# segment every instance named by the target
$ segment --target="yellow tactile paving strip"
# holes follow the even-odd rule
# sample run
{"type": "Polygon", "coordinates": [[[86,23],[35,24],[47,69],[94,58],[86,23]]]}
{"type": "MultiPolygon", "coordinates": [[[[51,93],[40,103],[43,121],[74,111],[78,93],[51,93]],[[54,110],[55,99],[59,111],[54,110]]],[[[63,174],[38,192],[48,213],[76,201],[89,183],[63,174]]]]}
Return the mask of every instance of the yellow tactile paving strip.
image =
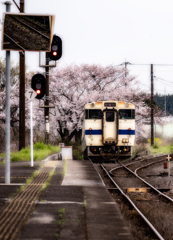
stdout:
{"type": "Polygon", "coordinates": [[[59,161],[49,161],[45,163],[45,164],[39,172],[37,176],[20,192],[11,200],[9,204],[4,210],[1,215],[0,222],[0,240],[8,240],[8,239],[12,240],[16,239],[16,235],[20,230],[23,224],[32,210],[34,206],[35,202],[41,191],[42,187],[46,182],[49,176],[50,172],[54,169],[58,162],[59,161]]]}

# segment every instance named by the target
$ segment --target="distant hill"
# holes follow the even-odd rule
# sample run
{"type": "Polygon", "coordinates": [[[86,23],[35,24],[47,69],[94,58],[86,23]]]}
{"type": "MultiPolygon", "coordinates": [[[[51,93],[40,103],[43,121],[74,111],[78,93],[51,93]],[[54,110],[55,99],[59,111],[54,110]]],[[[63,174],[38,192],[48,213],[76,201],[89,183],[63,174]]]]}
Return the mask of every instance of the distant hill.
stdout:
{"type": "MultiPolygon", "coordinates": [[[[166,113],[167,117],[169,115],[173,115],[173,95],[166,95],[166,113]]],[[[160,107],[162,110],[163,111],[165,111],[165,96],[160,94],[156,94],[154,97],[154,101],[158,107],[159,105],[160,107]]]]}

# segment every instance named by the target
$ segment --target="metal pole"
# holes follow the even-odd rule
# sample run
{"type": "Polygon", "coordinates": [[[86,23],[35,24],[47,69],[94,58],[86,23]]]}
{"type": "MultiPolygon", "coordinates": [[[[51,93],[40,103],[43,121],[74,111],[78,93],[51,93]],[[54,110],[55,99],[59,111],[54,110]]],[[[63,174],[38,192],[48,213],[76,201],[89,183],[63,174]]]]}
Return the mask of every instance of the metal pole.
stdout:
{"type": "MultiPolygon", "coordinates": [[[[10,183],[10,51],[6,51],[6,117],[5,132],[6,130],[5,139],[5,183],[8,184],[10,183]]],[[[6,3],[5,1],[6,8],[6,12],[10,12],[10,6],[11,4],[8,0],[6,3]]]]}
{"type": "Polygon", "coordinates": [[[151,64],[151,145],[154,145],[154,103],[153,90],[154,86],[153,81],[153,64],[151,64]]]}
{"type": "Polygon", "coordinates": [[[30,135],[31,133],[30,138],[31,153],[31,167],[33,167],[33,126],[32,119],[33,121],[32,116],[32,101],[30,101],[30,135]]]}
{"type": "Polygon", "coordinates": [[[166,121],[166,86],[165,88],[165,123],[166,121]]]}
{"type": "MultiPolygon", "coordinates": [[[[22,150],[20,149],[25,148],[25,52],[21,52],[19,53],[20,59],[20,76],[19,93],[19,150],[22,150]]],[[[20,12],[23,13],[24,11],[24,0],[20,0],[20,12]]]]}
{"type": "MultiPolygon", "coordinates": [[[[49,108],[47,108],[49,107],[45,108],[45,123],[46,127],[45,134],[45,144],[48,144],[49,142],[49,108]]],[[[49,106],[49,66],[47,66],[46,68],[45,66],[46,74],[46,97],[45,106],[49,106]]],[[[46,53],[46,65],[49,65],[48,57],[48,53],[46,53]]]]}

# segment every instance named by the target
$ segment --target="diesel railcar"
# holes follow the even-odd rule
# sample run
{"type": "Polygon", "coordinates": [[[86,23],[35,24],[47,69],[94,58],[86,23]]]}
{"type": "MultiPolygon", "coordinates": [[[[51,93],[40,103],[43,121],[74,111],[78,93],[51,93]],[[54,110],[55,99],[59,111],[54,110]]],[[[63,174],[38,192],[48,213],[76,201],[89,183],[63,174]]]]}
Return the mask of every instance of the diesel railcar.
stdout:
{"type": "Polygon", "coordinates": [[[88,159],[88,157],[96,157],[101,156],[105,158],[115,157],[126,156],[128,157],[132,155],[132,149],[134,145],[135,137],[135,106],[131,103],[120,101],[114,101],[111,100],[107,101],[101,101],[89,103],[85,105],[85,118],[83,122],[82,135],[82,147],[84,155],[84,159],[88,159]]]}

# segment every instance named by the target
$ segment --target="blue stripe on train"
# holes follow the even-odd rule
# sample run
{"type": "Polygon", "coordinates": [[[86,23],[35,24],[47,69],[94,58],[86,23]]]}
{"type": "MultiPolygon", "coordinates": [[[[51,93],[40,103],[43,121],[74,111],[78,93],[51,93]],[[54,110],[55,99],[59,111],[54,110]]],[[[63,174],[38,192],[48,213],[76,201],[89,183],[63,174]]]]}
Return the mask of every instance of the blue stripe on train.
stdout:
{"type": "MultiPolygon", "coordinates": [[[[102,130],[85,130],[85,135],[91,135],[89,134],[96,135],[102,135],[102,130]]],[[[119,130],[118,133],[120,135],[126,135],[130,134],[131,135],[135,135],[135,130],[119,130]]]]}
{"type": "Polygon", "coordinates": [[[91,135],[89,134],[96,135],[102,135],[102,130],[85,130],[85,135],[91,135]]]}
{"type": "Polygon", "coordinates": [[[120,135],[126,135],[130,134],[131,135],[135,135],[135,130],[119,130],[118,133],[120,135]]]}

